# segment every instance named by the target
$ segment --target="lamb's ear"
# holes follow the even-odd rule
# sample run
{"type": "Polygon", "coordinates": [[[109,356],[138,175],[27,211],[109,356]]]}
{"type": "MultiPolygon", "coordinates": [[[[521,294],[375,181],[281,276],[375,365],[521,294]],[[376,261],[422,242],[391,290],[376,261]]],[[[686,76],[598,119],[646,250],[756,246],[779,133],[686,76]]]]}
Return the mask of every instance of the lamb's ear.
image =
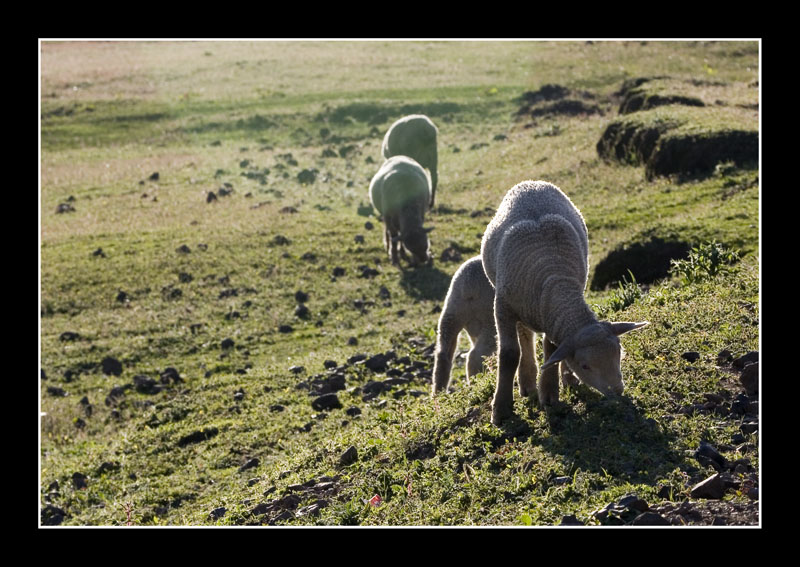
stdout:
{"type": "Polygon", "coordinates": [[[613,322],[609,324],[613,333],[618,336],[631,331],[641,328],[650,324],[647,321],[643,322],[613,322]]]}
{"type": "Polygon", "coordinates": [[[552,353],[546,362],[542,365],[541,370],[544,370],[559,363],[573,353],[574,350],[571,345],[570,341],[565,341],[552,353]]]}

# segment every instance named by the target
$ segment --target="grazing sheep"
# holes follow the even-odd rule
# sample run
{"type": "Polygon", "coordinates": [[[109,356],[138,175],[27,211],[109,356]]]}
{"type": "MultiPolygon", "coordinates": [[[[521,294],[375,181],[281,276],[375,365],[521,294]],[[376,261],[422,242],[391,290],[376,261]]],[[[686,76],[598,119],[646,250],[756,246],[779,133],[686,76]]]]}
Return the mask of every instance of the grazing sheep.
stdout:
{"type": "Polygon", "coordinates": [[[433,375],[433,394],[446,390],[449,384],[453,358],[460,332],[466,328],[472,347],[467,357],[466,379],[468,384],[471,377],[482,371],[484,358],[496,352],[496,337],[493,308],[494,304],[494,289],[486,277],[480,256],[476,256],[463,263],[453,275],[438,324],[433,375]]]}
{"type": "Polygon", "coordinates": [[[391,125],[384,138],[382,146],[382,154],[385,159],[399,155],[405,155],[415,160],[424,168],[429,169],[431,181],[430,208],[434,206],[435,193],[438,181],[437,164],[438,155],[437,148],[438,129],[427,116],[419,114],[404,116],[391,125]]]}
{"type": "Polygon", "coordinates": [[[432,261],[427,230],[422,226],[430,195],[430,180],[426,171],[414,160],[406,156],[395,156],[388,159],[380,168],[371,181],[369,190],[371,203],[383,217],[384,227],[384,244],[393,264],[399,264],[398,251],[412,265],[432,261]],[[411,253],[411,260],[405,253],[411,253]]]}
{"type": "Polygon", "coordinates": [[[538,396],[540,404],[552,404],[558,401],[558,363],[564,361],[580,380],[606,395],[622,393],[624,387],[620,367],[621,350],[618,336],[649,323],[598,321],[583,297],[588,275],[588,233],[582,215],[565,194],[552,184],[541,181],[523,181],[508,191],[483,236],[481,254],[484,269],[495,290],[494,308],[499,348],[497,385],[492,405],[492,422],[498,424],[513,413],[513,379],[519,365],[519,388],[522,395],[530,395],[536,388],[536,357],[524,356],[520,359],[520,353],[535,348],[532,341],[534,333],[543,333],[544,361],[538,383],[538,396]]]}

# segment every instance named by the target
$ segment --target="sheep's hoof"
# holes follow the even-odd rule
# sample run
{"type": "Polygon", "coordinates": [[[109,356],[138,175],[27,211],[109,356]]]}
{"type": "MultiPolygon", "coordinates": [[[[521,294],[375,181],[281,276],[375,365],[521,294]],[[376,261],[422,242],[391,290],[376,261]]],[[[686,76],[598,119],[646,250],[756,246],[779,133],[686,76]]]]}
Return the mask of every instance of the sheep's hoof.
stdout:
{"type": "Polygon", "coordinates": [[[492,415],[491,422],[495,425],[501,425],[503,421],[509,418],[513,415],[513,406],[509,405],[502,405],[498,406],[493,404],[492,409],[492,415]]]}

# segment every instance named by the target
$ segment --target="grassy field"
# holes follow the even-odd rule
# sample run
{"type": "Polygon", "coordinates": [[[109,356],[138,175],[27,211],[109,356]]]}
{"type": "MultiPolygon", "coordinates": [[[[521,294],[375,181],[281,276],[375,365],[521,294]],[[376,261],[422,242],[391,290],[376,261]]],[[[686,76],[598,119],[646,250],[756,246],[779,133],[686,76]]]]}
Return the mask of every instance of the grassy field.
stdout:
{"type": "Polygon", "coordinates": [[[351,525],[550,526],[572,517],[586,525],[630,525],[632,509],[606,507],[633,493],[675,524],[759,524],[757,395],[744,396],[731,360],[759,348],[759,170],[751,164],[724,162],[704,174],[647,177],[644,166],[600,158],[597,143],[618,112],[625,80],[664,76],[720,112],[705,111],[696,123],[684,107],[656,111],[702,129],[723,128],[730,113],[758,126],[759,42],[384,42],[41,42],[40,295],[40,401],[39,522],[60,526],[351,525]],[[545,179],[561,187],[582,211],[589,227],[591,272],[613,253],[643,246],[646,260],[623,255],[634,275],[653,261],[653,234],[697,252],[690,259],[707,258],[712,241],[737,254],[736,263],[717,264],[719,274],[685,262],[649,281],[618,278],[585,296],[599,314],[612,320],[648,320],[651,326],[623,337],[626,395],[610,401],[584,386],[561,393],[563,404],[544,411],[535,400],[515,399],[515,417],[501,427],[490,425],[491,370],[466,386],[462,361],[454,368],[453,393],[430,398],[431,345],[449,280],[462,261],[480,252],[480,237],[506,190],[524,179],[545,179]],[[379,166],[382,135],[395,119],[417,111],[428,115],[439,127],[439,186],[436,206],[428,215],[435,265],[414,270],[392,267],[383,248],[380,221],[368,207],[367,185],[379,166]],[[700,499],[690,489],[716,471],[696,452],[709,443],[729,462],[724,497],[700,499]],[[529,98],[548,85],[562,86],[577,113],[529,98]],[[313,393],[335,389],[341,408],[315,409],[313,393]],[[388,354],[388,368],[371,371],[358,355],[388,354]]]}

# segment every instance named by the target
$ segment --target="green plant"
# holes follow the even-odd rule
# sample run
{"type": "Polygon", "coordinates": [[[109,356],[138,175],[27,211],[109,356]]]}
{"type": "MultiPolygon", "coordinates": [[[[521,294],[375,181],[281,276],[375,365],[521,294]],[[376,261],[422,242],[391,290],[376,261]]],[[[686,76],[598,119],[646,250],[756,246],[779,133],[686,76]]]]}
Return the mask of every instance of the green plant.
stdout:
{"type": "Polygon", "coordinates": [[[726,247],[720,243],[714,241],[693,247],[686,259],[671,261],[671,270],[672,274],[680,277],[682,283],[686,285],[699,282],[729,270],[731,265],[739,261],[739,253],[726,247]]]}
{"type": "Polygon", "coordinates": [[[622,280],[618,285],[618,289],[614,290],[609,300],[609,308],[614,312],[620,311],[626,308],[643,296],[643,292],[637,282],[632,272],[628,270],[631,279],[629,282],[624,275],[622,280]]]}

